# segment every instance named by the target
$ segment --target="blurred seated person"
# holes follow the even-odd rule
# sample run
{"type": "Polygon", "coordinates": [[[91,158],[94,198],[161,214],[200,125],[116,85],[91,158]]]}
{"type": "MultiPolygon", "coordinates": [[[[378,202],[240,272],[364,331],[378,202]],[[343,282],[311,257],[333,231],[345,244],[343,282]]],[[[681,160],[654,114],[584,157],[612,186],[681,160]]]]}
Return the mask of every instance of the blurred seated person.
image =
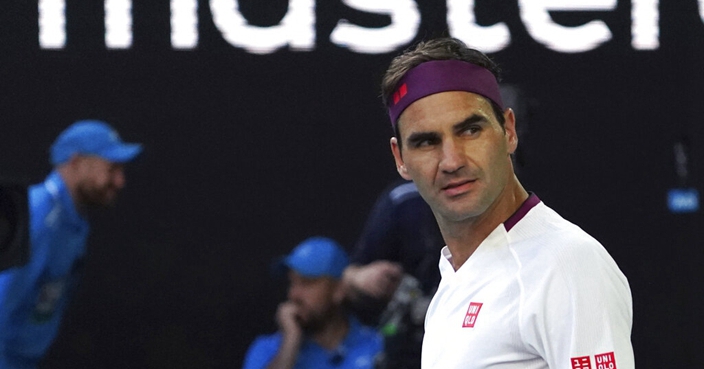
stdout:
{"type": "Polygon", "coordinates": [[[352,253],[351,265],[345,270],[343,278],[346,284],[351,308],[364,323],[381,326],[385,336],[386,367],[395,369],[420,368],[420,351],[422,340],[425,311],[441,279],[438,266],[441,248],[445,245],[435,218],[430,208],[422,198],[413,182],[402,180],[395,182],[384,190],[378,197],[369,215],[360,237],[352,253]]]}
{"type": "Polygon", "coordinates": [[[363,325],[347,312],[343,304],[346,294],[341,280],[342,274],[350,262],[346,253],[333,239],[321,237],[311,237],[301,243],[287,256],[280,261],[279,267],[288,273],[289,286],[287,300],[279,305],[276,315],[279,330],[274,334],[258,336],[250,346],[246,354],[243,369],[263,369],[288,368],[305,369],[348,368],[369,369],[374,368],[375,357],[382,349],[382,339],[374,329],[363,325]]]}

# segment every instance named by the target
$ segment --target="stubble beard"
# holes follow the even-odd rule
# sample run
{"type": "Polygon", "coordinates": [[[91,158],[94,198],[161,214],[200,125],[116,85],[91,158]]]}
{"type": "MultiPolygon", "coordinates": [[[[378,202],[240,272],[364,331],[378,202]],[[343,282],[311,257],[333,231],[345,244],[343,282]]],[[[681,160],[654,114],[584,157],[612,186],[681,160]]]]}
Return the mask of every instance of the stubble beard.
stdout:
{"type": "Polygon", "coordinates": [[[108,186],[100,187],[90,187],[86,185],[78,188],[78,194],[82,205],[88,208],[98,208],[105,209],[113,207],[117,196],[117,191],[108,186]],[[113,195],[109,195],[111,191],[113,195]]]}
{"type": "Polygon", "coordinates": [[[299,316],[297,318],[300,325],[306,334],[312,334],[320,331],[325,328],[326,324],[330,321],[333,313],[331,308],[325,311],[320,313],[316,312],[310,312],[305,319],[299,316]]]}

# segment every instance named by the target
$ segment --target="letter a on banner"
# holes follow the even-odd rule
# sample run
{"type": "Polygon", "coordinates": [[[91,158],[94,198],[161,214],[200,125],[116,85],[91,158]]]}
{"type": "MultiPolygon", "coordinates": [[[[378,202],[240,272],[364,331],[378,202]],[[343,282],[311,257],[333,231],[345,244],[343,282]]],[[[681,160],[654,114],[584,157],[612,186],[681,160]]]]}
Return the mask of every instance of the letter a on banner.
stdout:
{"type": "Polygon", "coordinates": [[[210,7],[215,25],[220,31],[227,42],[234,46],[241,47],[250,52],[258,54],[268,54],[287,45],[296,50],[312,50],[315,45],[315,0],[290,0],[287,13],[278,25],[266,27],[255,26],[248,23],[239,10],[239,0],[210,0],[210,7]]]}

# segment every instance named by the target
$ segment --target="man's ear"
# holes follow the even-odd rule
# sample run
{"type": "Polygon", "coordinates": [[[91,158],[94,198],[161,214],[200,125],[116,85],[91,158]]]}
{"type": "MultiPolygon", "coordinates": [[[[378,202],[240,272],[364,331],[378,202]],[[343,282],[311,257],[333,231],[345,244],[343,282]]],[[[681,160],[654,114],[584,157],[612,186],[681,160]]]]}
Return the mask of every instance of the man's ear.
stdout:
{"type": "Polygon", "coordinates": [[[507,140],[507,146],[509,150],[509,154],[512,154],[516,151],[518,143],[518,138],[516,128],[516,120],[514,112],[511,108],[507,108],[504,112],[504,120],[505,118],[504,129],[506,134],[507,140]]]}
{"type": "Polygon", "coordinates": [[[411,180],[410,174],[409,175],[401,154],[401,148],[400,148],[396,137],[391,137],[390,142],[391,150],[395,161],[398,173],[406,180],[411,180]]]}

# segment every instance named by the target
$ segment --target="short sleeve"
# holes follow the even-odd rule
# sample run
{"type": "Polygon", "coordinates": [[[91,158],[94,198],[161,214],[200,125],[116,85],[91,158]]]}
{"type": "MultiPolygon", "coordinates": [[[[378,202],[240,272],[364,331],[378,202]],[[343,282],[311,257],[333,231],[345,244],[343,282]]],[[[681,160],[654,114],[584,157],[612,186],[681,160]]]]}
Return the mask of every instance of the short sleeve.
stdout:
{"type": "Polygon", "coordinates": [[[633,369],[635,365],[631,341],[632,315],[632,299],[627,280],[603,247],[595,241],[578,241],[577,245],[569,245],[558,249],[552,256],[553,262],[522,276],[525,291],[521,306],[521,333],[526,343],[554,369],[596,368],[598,364],[612,364],[619,369],[633,369]]]}

